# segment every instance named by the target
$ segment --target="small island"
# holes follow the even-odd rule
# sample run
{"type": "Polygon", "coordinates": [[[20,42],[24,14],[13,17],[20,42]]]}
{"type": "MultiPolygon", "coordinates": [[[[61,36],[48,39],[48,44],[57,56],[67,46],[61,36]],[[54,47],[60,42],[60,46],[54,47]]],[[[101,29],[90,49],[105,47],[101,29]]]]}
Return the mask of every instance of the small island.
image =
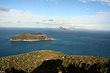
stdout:
{"type": "Polygon", "coordinates": [[[56,40],[50,37],[47,37],[45,34],[41,33],[36,33],[32,34],[26,33],[21,33],[23,34],[19,34],[11,38],[9,41],[36,41],[49,40],[56,40]]]}
{"type": "Polygon", "coordinates": [[[67,31],[71,29],[60,27],[56,30],[66,30],[67,31]]]}

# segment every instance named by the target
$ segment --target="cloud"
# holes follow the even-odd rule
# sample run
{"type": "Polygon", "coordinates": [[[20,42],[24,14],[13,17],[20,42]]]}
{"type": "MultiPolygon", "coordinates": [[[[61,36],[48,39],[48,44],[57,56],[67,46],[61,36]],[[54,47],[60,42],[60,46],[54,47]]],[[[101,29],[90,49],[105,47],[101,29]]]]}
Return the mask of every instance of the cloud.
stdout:
{"type": "Polygon", "coordinates": [[[7,12],[8,11],[0,11],[0,19],[2,19],[0,22],[0,26],[5,27],[39,27],[41,26],[36,26],[36,23],[32,23],[34,22],[38,22],[43,21],[41,20],[45,18],[45,16],[35,15],[31,14],[31,12],[27,11],[17,10],[13,9],[9,9],[11,10],[7,12]],[[12,21],[9,23],[7,22],[12,21]],[[22,25],[19,25],[20,24],[22,25]]]}
{"type": "Polygon", "coordinates": [[[110,12],[97,12],[97,14],[95,15],[85,15],[73,17],[69,17],[53,16],[47,16],[35,15],[28,11],[24,11],[20,10],[11,9],[7,12],[8,11],[0,11],[0,19],[3,19],[1,20],[0,21],[0,27],[31,27],[42,28],[40,27],[44,28],[47,27],[54,28],[62,26],[65,27],[70,27],[72,26],[84,28],[95,29],[101,29],[110,30],[108,27],[110,27],[110,12]],[[53,19],[50,19],[51,18],[53,19]]]}
{"type": "Polygon", "coordinates": [[[105,2],[109,3],[110,1],[110,0],[78,0],[83,2],[92,1],[96,1],[105,2]]]}
{"type": "Polygon", "coordinates": [[[21,23],[21,21],[16,22],[19,23],[21,23]]]}
{"type": "Polygon", "coordinates": [[[89,9],[90,8],[86,8],[87,12],[89,9]]]}
{"type": "Polygon", "coordinates": [[[2,19],[0,19],[0,20],[4,20],[2,19]]]}
{"type": "Polygon", "coordinates": [[[44,22],[47,20],[42,20],[44,22]]]}
{"type": "Polygon", "coordinates": [[[96,25],[88,25],[82,24],[76,25],[78,24],[70,24],[73,26],[79,28],[88,28],[86,29],[96,27],[96,25]]]}
{"type": "Polygon", "coordinates": [[[86,3],[88,1],[95,1],[93,2],[98,1],[102,3],[102,4],[106,4],[110,6],[110,0],[78,0],[83,2],[86,3]]]}
{"type": "Polygon", "coordinates": [[[7,12],[11,9],[6,7],[2,7],[1,6],[0,11],[5,11],[7,12]]]}
{"type": "Polygon", "coordinates": [[[84,2],[85,4],[87,0],[78,0],[84,2]]]}
{"type": "Polygon", "coordinates": [[[42,22],[35,22],[36,24],[40,24],[42,22]]]}
{"type": "Polygon", "coordinates": [[[57,0],[43,0],[49,2],[50,1],[51,2],[55,2],[57,0]]]}
{"type": "Polygon", "coordinates": [[[49,19],[48,21],[53,21],[53,19],[49,19]]]}
{"type": "Polygon", "coordinates": [[[58,4],[59,0],[43,0],[41,1],[47,2],[51,2],[57,4],[58,4]]]}

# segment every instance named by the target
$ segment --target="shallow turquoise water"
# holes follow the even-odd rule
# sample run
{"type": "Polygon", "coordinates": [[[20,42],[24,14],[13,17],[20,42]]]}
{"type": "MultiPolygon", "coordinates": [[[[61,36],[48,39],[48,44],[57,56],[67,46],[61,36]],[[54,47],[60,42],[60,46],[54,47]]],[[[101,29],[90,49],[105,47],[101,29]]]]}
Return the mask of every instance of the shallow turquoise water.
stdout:
{"type": "Polygon", "coordinates": [[[33,51],[44,50],[48,50],[59,51],[65,54],[72,55],[91,55],[95,56],[106,57],[110,58],[110,31],[72,31],[74,30],[68,31],[59,31],[55,29],[32,28],[0,28],[0,57],[6,56],[19,54],[24,53],[30,52],[33,51]],[[30,33],[37,33],[39,32],[44,33],[48,36],[53,38],[57,40],[49,41],[45,41],[23,42],[19,41],[21,42],[10,42],[9,39],[14,36],[21,33],[25,33],[23,32],[30,33]]]}

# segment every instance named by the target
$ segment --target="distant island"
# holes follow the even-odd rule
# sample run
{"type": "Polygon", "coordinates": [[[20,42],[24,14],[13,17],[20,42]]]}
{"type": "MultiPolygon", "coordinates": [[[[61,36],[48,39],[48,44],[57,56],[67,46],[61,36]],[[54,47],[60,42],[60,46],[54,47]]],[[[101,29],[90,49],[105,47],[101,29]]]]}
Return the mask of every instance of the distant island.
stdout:
{"type": "Polygon", "coordinates": [[[71,29],[60,27],[56,30],[66,30],[67,31],[71,29]]]}
{"type": "Polygon", "coordinates": [[[36,51],[22,54],[9,56],[4,57],[0,57],[0,73],[6,73],[4,72],[9,73],[110,73],[110,59],[106,58],[90,56],[86,56],[72,55],[66,55],[60,52],[56,52],[51,50],[43,50],[39,51],[36,51]]]}
{"type": "Polygon", "coordinates": [[[9,41],[35,41],[48,40],[56,40],[50,37],[45,36],[45,34],[41,33],[36,33],[32,34],[26,33],[21,33],[23,34],[19,34],[11,38],[9,41]]]}
{"type": "Polygon", "coordinates": [[[89,30],[91,29],[81,28],[70,27],[71,30],[77,30],[84,31],[89,30]]]}

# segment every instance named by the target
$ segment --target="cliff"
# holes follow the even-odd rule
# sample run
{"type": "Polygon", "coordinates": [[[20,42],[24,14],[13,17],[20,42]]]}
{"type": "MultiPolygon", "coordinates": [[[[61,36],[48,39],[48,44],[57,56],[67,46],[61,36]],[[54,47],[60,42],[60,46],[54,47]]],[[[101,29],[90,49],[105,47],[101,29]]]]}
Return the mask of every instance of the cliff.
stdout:
{"type": "Polygon", "coordinates": [[[41,33],[30,34],[26,33],[21,33],[23,34],[19,34],[11,38],[9,41],[35,41],[48,40],[56,40],[50,37],[46,37],[45,34],[41,33]]]}
{"type": "Polygon", "coordinates": [[[60,27],[56,30],[66,30],[67,31],[71,29],[60,27]]]}
{"type": "Polygon", "coordinates": [[[22,54],[9,56],[3,57],[0,58],[0,71],[6,71],[8,73],[14,73],[16,72],[21,73],[25,73],[29,72],[34,73],[102,73],[106,72],[104,73],[109,73],[110,69],[110,59],[106,58],[90,56],[86,56],[70,55],[66,55],[60,52],[57,52],[49,50],[42,50],[40,51],[36,51],[22,54]]]}

